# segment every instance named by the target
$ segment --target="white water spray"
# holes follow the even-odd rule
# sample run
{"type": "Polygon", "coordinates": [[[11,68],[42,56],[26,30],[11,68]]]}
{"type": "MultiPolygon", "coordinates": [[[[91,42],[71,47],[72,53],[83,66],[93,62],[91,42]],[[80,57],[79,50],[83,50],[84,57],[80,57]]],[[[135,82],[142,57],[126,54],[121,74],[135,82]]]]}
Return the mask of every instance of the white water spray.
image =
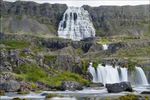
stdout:
{"type": "Polygon", "coordinates": [[[120,68],[121,72],[121,81],[123,82],[127,82],[128,80],[128,73],[127,68],[120,68]]]}
{"type": "Polygon", "coordinates": [[[118,69],[116,68],[111,67],[113,66],[107,65],[105,67],[99,64],[99,66],[97,68],[97,82],[104,83],[102,84],[111,83],[116,83],[120,82],[119,77],[118,69]]]}
{"type": "Polygon", "coordinates": [[[103,50],[108,50],[108,45],[106,44],[101,45],[103,46],[103,50]]]}
{"type": "Polygon", "coordinates": [[[82,39],[91,37],[95,37],[95,30],[94,28],[90,17],[88,11],[84,10],[84,8],[82,7],[68,7],[68,8],[65,12],[63,16],[63,18],[61,22],[60,20],[58,31],[58,36],[62,38],[71,39],[76,41],[80,41],[82,39]]]}
{"type": "Polygon", "coordinates": [[[93,82],[96,83],[97,82],[96,75],[97,77],[96,71],[92,65],[92,63],[90,63],[88,70],[92,75],[93,77],[93,82]]]}
{"type": "MultiPolygon", "coordinates": [[[[113,67],[110,65],[106,65],[105,67],[100,64],[99,64],[96,70],[97,70],[96,72],[94,68],[91,67],[93,66],[89,66],[89,72],[92,74],[93,78],[93,82],[98,83],[103,83],[104,85],[108,83],[109,84],[124,82],[128,82],[129,80],[127,79],[131,76],[128,76],[128,72],[127,68],[121,68],[118,66],[113,67]]],[[[145,74],[142,68],[140,67],[135,67],[136,71],[135,77],[137,78],[131,80],[135,80],[136,84],[139,85],[148,85],[148,82],[145,74]]]]}
{"type": "Polygon", "coordinates": [[[135,67],[136,71],[136,84],[141,85],[148,85],[148,82],[145,74],[142,68],[140,67],[135,67]]]}

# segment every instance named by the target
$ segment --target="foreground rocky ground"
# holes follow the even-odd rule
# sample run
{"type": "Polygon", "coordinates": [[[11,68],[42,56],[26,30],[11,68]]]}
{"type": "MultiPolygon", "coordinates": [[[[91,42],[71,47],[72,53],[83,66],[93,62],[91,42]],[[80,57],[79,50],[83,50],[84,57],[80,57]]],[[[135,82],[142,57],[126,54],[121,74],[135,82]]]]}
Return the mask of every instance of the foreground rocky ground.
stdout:
{"type": "Polygon", "coordinates": [[[132,71],[136,65],[140,66],[144,68],[147,76],[150,76],[150,68],[149,70],[150,62],[150,42],[148,37],[113,37],[101,38],[89,39],[82,41],[78,42],[56,38],[44,38],[27,35],[13,35],[0,33],[1,38],[0,47],[0,82],[1,80],[0,86],[0,90],[7,92],[12,92],[16,91],[22,93],[28,93],[29,91],[48,90],[62,90],[69,89],[71,90],[82,89],[82,86],[90,86],[92,78],[90,74],[87,70],[89,62],[93,62],[93,66],[96,67],[100,63],[108,63],[114,65],[119,65],[123,67],[128,67],[132,71]],[[107,50],[103,50],[103,44],[108,44],[109,46],[107,50]],[[74,88],[69,88],[72,87],[74,88]]]}

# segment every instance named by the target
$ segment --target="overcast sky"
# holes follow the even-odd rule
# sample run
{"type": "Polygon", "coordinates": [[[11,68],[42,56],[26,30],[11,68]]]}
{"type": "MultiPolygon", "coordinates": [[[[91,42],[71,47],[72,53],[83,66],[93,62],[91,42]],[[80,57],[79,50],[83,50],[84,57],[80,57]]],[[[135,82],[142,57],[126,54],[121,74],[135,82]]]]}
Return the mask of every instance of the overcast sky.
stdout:
{"type": "MultiPolygon", "coordinates": [[[[125,5],[139,5],[146,4],[150,4],[150,0],[19,0],[22,1],[34,1],[40,3],[49,3],[53,4],[56,3],[67,4],[69,6],[77,6],[88,5],[93,6],[108,5],[116,5],[120,6],[125,5]]],[[[17,1],[15,0],[3,0],[6,1],[17,1]]]]}

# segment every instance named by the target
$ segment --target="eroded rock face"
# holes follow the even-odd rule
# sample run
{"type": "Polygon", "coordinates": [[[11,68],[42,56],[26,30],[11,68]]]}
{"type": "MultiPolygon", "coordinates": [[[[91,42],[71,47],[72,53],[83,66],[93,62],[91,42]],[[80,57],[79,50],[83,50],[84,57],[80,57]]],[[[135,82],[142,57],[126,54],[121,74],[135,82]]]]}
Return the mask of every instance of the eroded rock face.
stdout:
{"type": "Polygon", "coordinates": [[[7,92],[15,92],[19,90],[20,89],[20,85],[19,82],[13,80],[10,80],[0,83],[0,90],[3,90],[7,92]]]}
{"type": "MultiPolygon", "coordinates": [[[[97,34],[95,35],[103,36],[107,36],[119,34],[119,35],[122,34],[139,35],[141,35],[149,28],[145,26],[146,30],[137,23],[141,23],[142,20],[147,20],[148,23],[149,16],[148,18],[149,10],[149,5],[141,5],[139,6],[125,6],[119,7],[111,6],[107,7],[109,6],[92,7],[88,6],[83,6],[89,13],[90,14],[94,25],[97,31],[97,34]]],[[[145,24],[147,23],[142,23],[145,24]]]]}
{"type": "Polygon", "coordinates": [[[124,91],[132,92],[133,91],[130,83],[128,82],[122,82],[120,83],[110,84],[106,84],[107,91],[110,93],[118,93],[124,91]]]}
{"type": "Polygon", "coordinates": [[[62,81],[61,90],[71,90],[69,91],[82,90],[83,89],[81,85],[77,82],[68,81],[64,81],[63,83],[62,81]]]}

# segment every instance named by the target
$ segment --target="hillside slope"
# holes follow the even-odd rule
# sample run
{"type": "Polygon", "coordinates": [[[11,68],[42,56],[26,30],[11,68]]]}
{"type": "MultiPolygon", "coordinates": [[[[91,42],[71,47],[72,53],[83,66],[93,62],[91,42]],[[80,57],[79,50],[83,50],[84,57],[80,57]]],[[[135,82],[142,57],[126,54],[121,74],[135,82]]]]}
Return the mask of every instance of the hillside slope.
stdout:
{"type": "MultiPolygon", "coordinates": [[[[40,4],[33,2],[29,2],[18,1],[14,2],[3,2],[1,8],[2,6],[2,12],[3,20],[2,18],[3,26],[3,31],[6,33],[23,33],[43,35],[57,36],[57,33],[58,25],[63,15],[63,14],[67,8],[67,6],[62,4],[50,4],[46,3],[44,4],[40,4]]],[[[105,6],[95,7],[83,6],[89,13],[92,19],[94,26],[96,30],[97,36],[101,36],[120,35],[149,35],[148,33],[150,30],[147,30],[150,28],[149,21],[150,23],[149,10],[149,5],[141,5],[139,6],[120,6],[122,7],[116,6],[105,6]]]]}

